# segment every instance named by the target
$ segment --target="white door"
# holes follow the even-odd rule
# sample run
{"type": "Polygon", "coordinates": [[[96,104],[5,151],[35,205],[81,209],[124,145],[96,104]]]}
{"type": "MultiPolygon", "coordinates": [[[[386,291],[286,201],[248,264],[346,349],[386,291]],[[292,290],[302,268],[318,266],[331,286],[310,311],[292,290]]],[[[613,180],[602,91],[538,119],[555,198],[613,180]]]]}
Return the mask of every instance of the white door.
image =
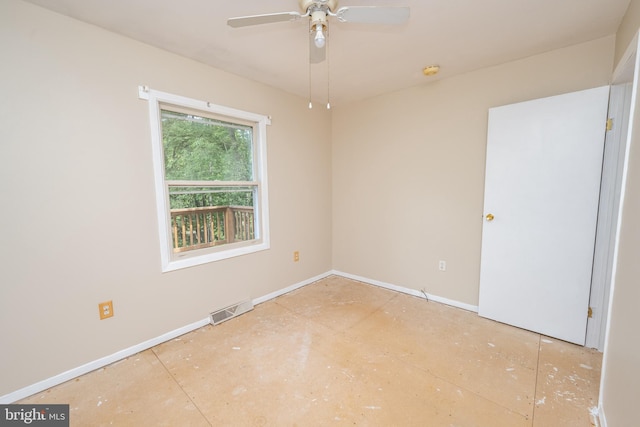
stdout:
{"type": "Polygon", "coordinates": [[[593,259],[609,87],[593,89],[489,109],[484,209],[485,219],[483,227],[479,306],[481,316],[568,341],[584,345],[593,259]]]}

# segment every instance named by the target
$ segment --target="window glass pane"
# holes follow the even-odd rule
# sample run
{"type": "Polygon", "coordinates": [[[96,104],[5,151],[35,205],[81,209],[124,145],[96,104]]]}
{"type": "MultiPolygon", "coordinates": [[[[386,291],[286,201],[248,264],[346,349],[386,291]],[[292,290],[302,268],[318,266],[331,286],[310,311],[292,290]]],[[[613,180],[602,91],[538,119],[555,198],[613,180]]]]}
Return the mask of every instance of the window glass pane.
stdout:
{"type": "Polygon", "coordinates": [[[232,181],[253,181],[253,155],[252,151],[253,143],[253,128],[249,126],[227,122],[197,115],[165,110],[161,110],[163,147],[164,151],[165,180],[184,180],[207,181],[215,180],[232,181]]]}
{"type": "Polygon", "coordinates": [[[234,187],[214,186],[205,187],[169,185],[169,191],[170,209],[213,206],[254,206],[254,188],[250,186],[234,187]]]}

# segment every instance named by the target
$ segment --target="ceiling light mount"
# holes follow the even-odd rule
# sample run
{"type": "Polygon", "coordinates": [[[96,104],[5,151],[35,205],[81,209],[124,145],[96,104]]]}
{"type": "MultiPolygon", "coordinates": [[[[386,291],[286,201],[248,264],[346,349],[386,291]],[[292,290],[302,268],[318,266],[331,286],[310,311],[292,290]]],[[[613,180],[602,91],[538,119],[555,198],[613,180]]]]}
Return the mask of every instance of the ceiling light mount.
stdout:
{"type": "Polygon", "coordinates": [[[426,76],[432,76],[436,75],[439,71],[440,70],[440,66],[438,65],[431,65],[429,66],[428,66],[423,69],[423,74],[426,76]]]}
{"type": "Polygon", "coordinates": [[[312,6],[316,9],[323,9],[326,11],[327,9],[332,12],[336,9],[339,0],[299,0],[300,9],[305,12],[311,12],[314,10],[309,11],[312,6]]]}

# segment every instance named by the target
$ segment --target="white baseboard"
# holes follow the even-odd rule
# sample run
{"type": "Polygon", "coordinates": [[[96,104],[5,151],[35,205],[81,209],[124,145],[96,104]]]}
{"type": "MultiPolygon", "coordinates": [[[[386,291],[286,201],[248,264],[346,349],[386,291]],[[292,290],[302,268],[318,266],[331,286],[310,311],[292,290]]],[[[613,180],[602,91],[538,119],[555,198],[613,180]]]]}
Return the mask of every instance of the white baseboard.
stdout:
{"type": "Polygon", "coordinates": [[[257,305],[300,288],[317,281],[322,279],[334,273],[330,271],[311,278],[290,286],[279,290],[258,298],[253,299],[253,304],[257,305]]]}
{"type": "Polygon", "coordinates": [[[596,427],[607,427],[608,425],[607,423],[605,414],[604,409],[602,406],[602,403],[600,403],[600,405],[598,407],[598,417],[599,425],[596,427]]]}
{"type": "Polygon", "coordinates": [[[72,369],[47,379],[5,395],[0,397],[0,404],[5,404],[12,403],[60,384],[123,359],[131,356],[157,345],[204,326],[210,323],[210,317],[196,322],[154,338],[107,356],[72,369]]]}
{"type": "MultiPolygon", "coordinates": [[[[90,372],[104,367],[118,361],[197,329],[210,324],[210,317],[203,319],[133,346],[67,371],[0,397],[0,404],[9,404],[25,398],[90,372]]],[[[403,293],[419,297],[424,297],[423,293],[419,291],[382,282],[338,271],[332,270],[253,300],[253,304],[257,305],[332,275],[337,275],[403,293]]],[[[478,307],[445,298],[427,294],[429,300],[438,302],[470,311],[478,312],[478,307]]]]}
{"type": "MultiPolygon", "coordinates": [[[[359,281],[410,295],[424,298],[426,294],[418,290],[399,286],[360,276],[334,270],[333,269],[332,274],[359,281]]],[[[445,298],[433,295],[427,293],[426,296],[428,300],[433,301],[469,311],[477,313],[478,311],[478,306],[476,306],[445,298]]]]}

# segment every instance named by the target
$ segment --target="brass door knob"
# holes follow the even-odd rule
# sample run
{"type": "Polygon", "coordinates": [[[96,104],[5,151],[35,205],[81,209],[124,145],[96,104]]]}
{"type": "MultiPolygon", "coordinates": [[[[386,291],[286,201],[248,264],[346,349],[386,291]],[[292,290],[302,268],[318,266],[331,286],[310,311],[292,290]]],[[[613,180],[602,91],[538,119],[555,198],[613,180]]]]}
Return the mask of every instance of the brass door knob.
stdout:
{"type": "Polygon", "coordinates": [[[486,218],[486,222],[487,221],[491,222],[490,221],[494,220],[494,218],[495,218],[493,214],[489,213],[490,214],[487,214],[485,218],[486,218]]]}

